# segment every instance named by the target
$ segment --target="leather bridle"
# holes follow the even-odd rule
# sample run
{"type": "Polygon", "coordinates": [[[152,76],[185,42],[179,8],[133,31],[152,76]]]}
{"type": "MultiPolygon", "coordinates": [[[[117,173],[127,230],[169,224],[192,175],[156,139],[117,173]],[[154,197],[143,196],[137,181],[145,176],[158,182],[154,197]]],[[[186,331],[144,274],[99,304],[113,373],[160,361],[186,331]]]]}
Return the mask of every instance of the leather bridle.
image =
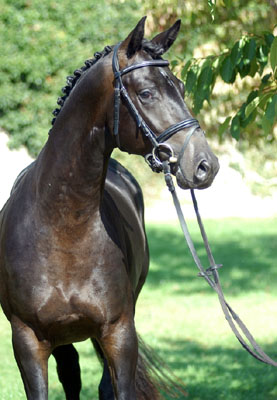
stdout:
{"type": "Polygon", "coordinates": [[[169,62],[165,60],[152,60],[132,65],[120,70],[117,53],[120,43],[114,47],[112,65],[115,79],[114,98],[114,134],[118,147],[120,147],[119,136],[119,121],[120,101],[122,97],[135,120],[137,125],[140,129],[151,142],[153,149],[152,154],[146,156],[146,159],[153,171],[158,172],[163,170],[167,186],[172,195],[173,200],[182,230],[193,259],[199,271],[199,276],[204,278],[217,294],[224,314],[227,321],[233,332],[243,347],[255,358],[264,363],[277,367],[277,362],[270,358],[261,348],[257,343],[243,322],[226,301],[221,288],[219,277],[218,270],[222,265],[215,262],[202,221],[193,188],[191,191],[191,195],[198,223],[210,265],[209,269],[204,269],[198,256],[189,232],[176,192],[171,173],[170,164],[176,162],[182,156],[191,137],[199,126],[198,120],[192,118],[186,119],[169,127],[159,135],[155,134],[146,123],[139,113],[122,82],[122,76],[136,69],[152,66],[157,67],[164,67],[169,65],[169,62]],[[172,148],[165,142],[179,131],[190,128],[186,135],[185,140],[178,158],[175,157],[172,148]],[[169,150],[170,154],[167,160],[160,161],[158,153],[161,148],[169,150]]]}
{"type": "Polygon", "coordinates": [[[159,135],[155,134],[142,117],[130,97],[122,81],[122,76],[134,70],[146,67],[165,67],[169,65],[169,61],[161,59],[145,61],[141,63],[131,65],[121,70],[120,70],[118,58],[118,50],[121,43],[118,43],[114,48],[113,52],[112,65],[115,80],[114,87],[114,128],[113,133],[116,139],[117,146],[120,148],[119,132],[119,121],[121,97],[127,106],[130,113],[136,122],[137,126],[150,141],[152,145],[152,154],[149,154],[145,157],[148,164],[152,169],[153,171],[158,172],[162,171],[162,162],[159,158],[159,151],[163,149],[169,152],[169,159],[171,163],[177,162],[178,159],[174,156],[173,150],[169,144],[164,143],[176,133],[184,129],[190,128],[186,135],[185,141],[181,151],[183,153],[191,137],[198,128],[200,128],[199,122],[194,118],[188,118],[170,126],[163,132],[159,135]]]}

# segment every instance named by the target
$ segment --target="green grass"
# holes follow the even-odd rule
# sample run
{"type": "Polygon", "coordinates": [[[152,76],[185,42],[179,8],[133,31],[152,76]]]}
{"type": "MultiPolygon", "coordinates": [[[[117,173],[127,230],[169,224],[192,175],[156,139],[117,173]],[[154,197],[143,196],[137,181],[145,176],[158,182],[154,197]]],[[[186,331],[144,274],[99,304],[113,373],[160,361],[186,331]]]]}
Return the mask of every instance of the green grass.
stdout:
{"type": "MultiPolygon", "coordinates": [[[[169,224],[161,225],[152,224],[147,227],[152,261],[148,280],[141,294],[137,307],[136,323],[137,329],[145,341],[150,344],[184,383],[189,394],[189,399],[198,400],[277,400],[277,370],[255,360],[243,349],[232,334],[223,316],[215,294],[203,279],[197,277],[197,271],[189,254],[178,225],[169,224]]],[[[225,219],[220,221],[209,221],[205,223],[210,242],[217,262],[225,264],[220,273],[223,289],[227,299],[246,324],[258,342],[271,357],[277,360],[277,220],[257,220],[225,219]]],[[[1,313],[0,320],[0,400],[25,399],[22,385],[12,354],[9,325],[1,313]]],[[[97,387],[101,372],[90,342],[76,344],[80,354],[83,388],[81,399],[85,400],[97,398],[97,387]]],[[[57,379],[54,360],[49,362],[50,387],[49,398],[55,400],[65,399],[57,379]]],[[[204,262],[204,253],[199,234],[195,223],[189,223],[195,243],[204,262]]]]}

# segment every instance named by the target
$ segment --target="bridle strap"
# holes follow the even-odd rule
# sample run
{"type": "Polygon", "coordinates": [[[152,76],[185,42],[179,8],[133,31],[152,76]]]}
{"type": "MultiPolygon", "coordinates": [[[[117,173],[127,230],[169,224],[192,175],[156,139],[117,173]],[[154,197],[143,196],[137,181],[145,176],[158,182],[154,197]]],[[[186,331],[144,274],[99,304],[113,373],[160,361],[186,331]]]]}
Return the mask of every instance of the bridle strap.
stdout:
{"type": "Polygon", "coordinates": [[[169,66],[169,61],[161,59],[152,60],[148,60],[141,63],[135,64],[133,64],[124,68],[124,69],[120,70],[118,59],[118,50],[122,42],[120,42],[114,46],[112,64],[112,66],[115,78],[116,79],[136,69],[138,69],[151,66],[159,66],[164,67],[169,66]]]}
{"type": "Polygon", "coordinates": [[[200,126],[198,120],[194,118],[189,118],[191,119],[187,119],[180,122],[171,126],[158,136],[158,142],[161,143],[168,140],[171,137],[176,133],[181,130],[186,129],[193,126],[196,128],[194,129],[200,128],[200,126]]]}
{"type": "Polygon", "coordinates": [[[169,62],[166,60],[149,60],[138,64],[134,64],[125,68],[124,69],[119,71],[120,76],[122,76],[136,69],[145,68],[143,67],[157,66],[164,67],[169,66],[169,62]]]}
{"type": "Polygon", "coordinates": [[[125,68],[120,70],[118,59],[118,50],[122,42],[119,42],[114,48],[112,62],[112,66],[115,79],[114,90],[114,135],[116,139],[118,147],[120,148],[119,137],[118,138],[119,128],[120,100],[121,95],[126,103],[132,116],[133,116],[135,120],[137,125],[142,131],[149,139],[153,147],[157,147],[159,144],[156,136],[154,133],[140,115],[137,109],[131,99],[122,81],[122,76],[136,69],[152,66],[161,67],[169,66],[169,62],[166,60],[149,60],[138,64],[134,64],[125,68]]]}
{"type": "Polygon", "coordinates": [[[277,367],[277,362],[270,358],[259,346],[243,322],[226,301],[220,284],[218,269],[223,266],[216,263],[212,253],[204,227],[199,211],[197,202],[193,188],[191,190],[191,194],[196,215],[201,234],[205,247],[210,266],[207,270],[204,269],[198,256],[189,232],[174,185],[170,171],[169,162],[163,162],[163,167],[166,183],[170,192],[171,192],[173,200],[182,231],[194,261],[200,272],[199,272],[198,276],[203,277],[217,294],[219,299],[220,304],[226,319],[233,332],[243,347],[256,359],[264,363],[277,367]],[[246,342],[242,335],[243,334],[249,343],[246,342]]]}
{"type": "Polygon", "coordinates": [[[124,85],[121,89],[121,94],[127,105],[131,114],[135,120],[137,125],[148,139],[150,140],[152,145],[155,149],[159,144],[157,136],[155,134],[147,124],[141,116],[138,111],[131,99],[124,85]]]}

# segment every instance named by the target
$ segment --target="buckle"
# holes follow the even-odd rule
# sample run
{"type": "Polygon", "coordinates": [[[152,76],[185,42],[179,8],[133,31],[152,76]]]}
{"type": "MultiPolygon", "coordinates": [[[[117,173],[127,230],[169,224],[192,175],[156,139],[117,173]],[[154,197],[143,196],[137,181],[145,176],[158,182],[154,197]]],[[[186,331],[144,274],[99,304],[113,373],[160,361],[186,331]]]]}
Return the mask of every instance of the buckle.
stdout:
{"type": "Polygon", "coordinates": [[[205,277],[205,275],[210,276],[213,274],[213,270],[214,271],[224,266],[222,265],[224,264],[216,264],[212,266],[211,266],[204,271],[206,272],[199,272],[198,275],[200,277],[205,277]]]}
{"type": "Polygon", "coordinates": [[[158,152],[162,150],[163,147],[165,152],[169,151],[168,159],[169,163],[176,163],[178,160],[176,156],[175,157],[174,152],[172,148],[169,144],[165,143],[159,143],[158,146],[154,147],[152,151],[152,156],[153,158],[157,164],[162,165],[162,162],[159,157],[158,152]]]}
{"type": "Polygon", "coordinates": [[[148,165],[152,170],[153,172],[157,172],[158,173],[162,171],[162,165],[161,163],[156,161],[156,159],[152,156],[154,155],[150,153],[145,156],[145,160],[148,165]]]}

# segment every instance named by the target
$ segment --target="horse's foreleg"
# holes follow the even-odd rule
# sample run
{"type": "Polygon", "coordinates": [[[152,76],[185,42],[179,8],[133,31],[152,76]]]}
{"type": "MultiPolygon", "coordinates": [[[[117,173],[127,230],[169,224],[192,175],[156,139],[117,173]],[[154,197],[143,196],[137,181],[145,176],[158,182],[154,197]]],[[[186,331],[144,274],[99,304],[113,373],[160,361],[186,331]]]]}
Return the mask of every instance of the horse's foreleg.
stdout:
{"type": "Polygon", "coordinates": [[[112,379],[115,397],[118,400],[136,400],[135,387],[135,377],[138,353],[138,344],[133,319],[125,318],[124,317],[115,323],[110,325],[104,330],[105,332],[104,336],[99,341],[108,362],[109,367],[112,379]]]}
{"type": "Polygon", "coordinates": [[[12,340],[15,358],[19,367],[24,385],[26,394],[28,400],[46,400],[48,397],[48,359],[51,353],[50,343],[46,341],[39,341],[33,330],[19,319],[13,316],[11,320],[12,334],[12,340]]]}
{"type": "Polygon", "coordinates": [[[81,389],[81,381],[79,361],[79,357],[77,352],[73,345],[71,344],[57,347],[52,353],[56,360],[57,364],[57,370],[60,382],[62,383],[67,400],[79,400],[79,397],[81,389]]]}

